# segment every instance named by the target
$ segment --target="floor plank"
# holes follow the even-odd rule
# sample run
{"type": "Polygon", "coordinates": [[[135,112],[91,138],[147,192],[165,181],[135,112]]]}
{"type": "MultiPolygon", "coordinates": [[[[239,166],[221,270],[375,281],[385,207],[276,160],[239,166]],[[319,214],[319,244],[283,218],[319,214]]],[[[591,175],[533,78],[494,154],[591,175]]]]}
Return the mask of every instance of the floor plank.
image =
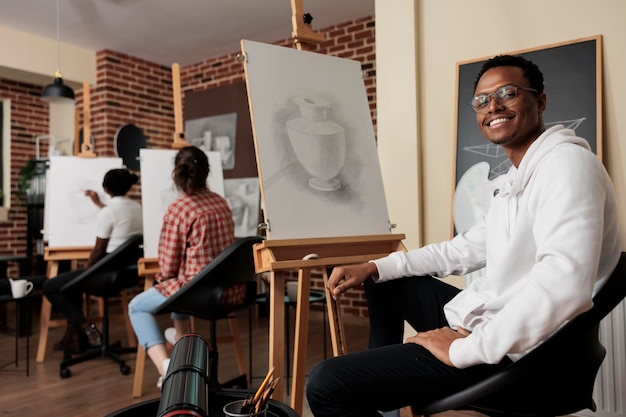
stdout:
{"type": "MultiPolygon", "coordinates": [[[[63,354],[52,350],[52,344],[63,336],[64,328],[50,329],[45,362],[38,364],[35,360],[39,331],[38,319],[40,302],[35,302],[33,314],[32,333],[30,339],[30,377],[25,375],[26,337],[20,337],[19,369],[12,364],[0,370],[0,415],[15,416],[46,416],[59,415],[79,417],[101,417],[118,409],[150,399],[159,398],[160,392],[156,385],[158,374],[151,362],[147,361],[144,376],[144,395],[139,398],[132,398],[132,390],[134,370],[128,375],[122,375],[117,364],[103,357],[71,367],[72,376],[63,380],[59,375],[59,365],[63,354]]],[[[268,315],[259,317],[255,314],[252,323],[253,357],[252,382],[251,387],[256,388],[268,370],[268,315]]],[[[306,368],[307,375],[313,366],[324,358],[323,313],[317,308],[311,312],[309,343],[306,368]]],[[[366,349],[368,334],[367,319],[344,315],[347,345],[349,352],[366,349]]],[[[237,367],[233,349],[225,344],[219,347],[220,354],[219,379],[224,380],[237,376],[237,367]]],[[[0,357],[4,363],[14,359],[14,335],[7,329],[0,329],[0,357]]],[[[238,318],[246,357],[249,358],[248,316],[245,312],[238,318]]],[[[116,320],[112,324],[111,339],[126,341],[123,324],[116,320]]],[[[208,322],[196,320],[197,331],[208,336],[208,322]]],[[[7,327],[14,323],[14,312],[9,305],[5,312],[7,327]]],[[[228,334],[228,323],[224,320],[219,323],[218,334],[228,334]]],[[[159,316],[159,322],[163,329],[170,324],[168,316],[159,316]]],[[[127,365],[134,368],[135,354],[127,354],[127,365]]],[[[305,399],[303,417],[312,417],[305,399]]],[[[330,357],[331,347],[327,331],[326,355],[330,357]]],[[[467,416],[462,413],[445,413],[446,417],[467,416]]],[[[294,324],[294,309],[290,309],[290,325],[294,324]]],[[[112,306],[112,313],[116,313],[119,306],[112,306]]],[[[293,343],[293,331],[290,338],[293,343]]],[[[290,402],[287,395],[285,402],[290,402]]]]}

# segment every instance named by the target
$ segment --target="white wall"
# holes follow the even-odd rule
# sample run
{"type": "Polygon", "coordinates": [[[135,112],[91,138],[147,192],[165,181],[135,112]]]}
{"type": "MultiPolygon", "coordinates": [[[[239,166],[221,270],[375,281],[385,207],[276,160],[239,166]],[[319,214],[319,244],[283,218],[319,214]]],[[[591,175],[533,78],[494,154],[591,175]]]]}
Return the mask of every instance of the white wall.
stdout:
{"type": "Polygon", "coordinates": [[[55,39],[50,39],[18,31],[4,27],[0,27],[0,76],[4,78],[45,85],[53,81],[56,69],[61,69],[64,82],[75,89],[82,87],[82,83],[87,81],[95,85],[96,77],[96,58],[94,52],[61,42],[59,58],[57,60],[57,44],[55,39]]]}
{"type": "Polygon", "coordinates": [[[377,125],[378,149],[387,201],[390,221],[397,226],[393,233],[406,234],[405,246],[417,247],[422,243],[420,225],[421,214],[419,191],[420,150],[418,141],[419,133],[419,117],[417,93],[419,91],[416,29],[414,25],[416,7],[412,1],[394,1],[394,7],[389,7],[388,2],[377,1],[375,5],[376,26],[377,82],[377,125]],[[379,29],[379,20],[392,25],[388,31],[379,29]],[[385,84],[379,84],[382,79],[385,84]]]}

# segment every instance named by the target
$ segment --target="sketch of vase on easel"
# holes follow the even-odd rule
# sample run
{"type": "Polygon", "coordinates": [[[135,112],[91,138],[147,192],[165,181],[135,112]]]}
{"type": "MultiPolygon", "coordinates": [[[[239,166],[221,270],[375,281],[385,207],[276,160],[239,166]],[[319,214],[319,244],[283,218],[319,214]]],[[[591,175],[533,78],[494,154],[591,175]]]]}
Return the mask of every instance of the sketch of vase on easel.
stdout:
{"type": "Polygon", "coordinates": [[[324,191],[334,191],[341,188],[341,181],[336,177],[344,165],[346,152],[345,133],[343,127],[328,119],[328,111],[331,107],[330,103],[321,99],[309,97],[296,97],[292,100],[298,105],[301,116],[287,121],[286,124],[288,136],[295,154],[300,162],[312,177],[308,181],[308,185],[315,190],[324,191]]]}

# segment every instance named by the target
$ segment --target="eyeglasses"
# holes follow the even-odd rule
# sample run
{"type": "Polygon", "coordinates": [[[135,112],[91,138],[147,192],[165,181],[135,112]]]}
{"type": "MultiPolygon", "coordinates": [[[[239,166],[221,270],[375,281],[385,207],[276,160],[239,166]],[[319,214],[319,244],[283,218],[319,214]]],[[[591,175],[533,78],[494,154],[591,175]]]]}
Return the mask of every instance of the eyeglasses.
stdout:
{"type": "Polygon", "coordinates": [[[476,113],[487,113],[492,97],[493,97],[498,105],[508,105],[513,103],[518,96],[518,89],[526,90],[537,93],[537,90],[530,88],[512,85],[506,85],[499,88],[496,92],[489,94],[482,94],[475,96],[469,104],[476,113]]]}

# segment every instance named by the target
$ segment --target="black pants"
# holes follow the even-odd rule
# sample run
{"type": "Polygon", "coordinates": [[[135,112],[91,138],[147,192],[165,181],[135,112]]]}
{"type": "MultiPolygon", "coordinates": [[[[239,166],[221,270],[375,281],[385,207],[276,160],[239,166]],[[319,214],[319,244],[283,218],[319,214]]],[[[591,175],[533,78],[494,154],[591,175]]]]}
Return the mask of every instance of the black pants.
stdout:
{"type": "Polygon", "coordinates": [[[424,404],[465,387],[510,363],[508,359],[497,365],[483,365],[462,369],[447,366],[422,347],[413,343],[403,344],[403,333],[405,320],[419,332],[445,326],[447,322],[443,313],[443,306],[458,293],[458,289],[432,277],[409,277],[378,284],[368,280],[365,284],[365,292],[369,307],[370,327],[369,350],[331,358],[317,365],[311,372],[307,386],[307,399],[312,412],[317,417],[381,416],[377,410],[386,411],[397,409],[410,405],[424,404]]]}
{"type": "Polygon", "coordinates": [[[52,306],[63,314],[67,319],[69,324],[79,326],[87,321],[83,313],[83,295],[82,291],[66,291],[61,294],[61,288],[83,272],[83,268],[62,273],[55,277],[46,281],[42,288],[44,294],[50,302],[52,306]]]}

